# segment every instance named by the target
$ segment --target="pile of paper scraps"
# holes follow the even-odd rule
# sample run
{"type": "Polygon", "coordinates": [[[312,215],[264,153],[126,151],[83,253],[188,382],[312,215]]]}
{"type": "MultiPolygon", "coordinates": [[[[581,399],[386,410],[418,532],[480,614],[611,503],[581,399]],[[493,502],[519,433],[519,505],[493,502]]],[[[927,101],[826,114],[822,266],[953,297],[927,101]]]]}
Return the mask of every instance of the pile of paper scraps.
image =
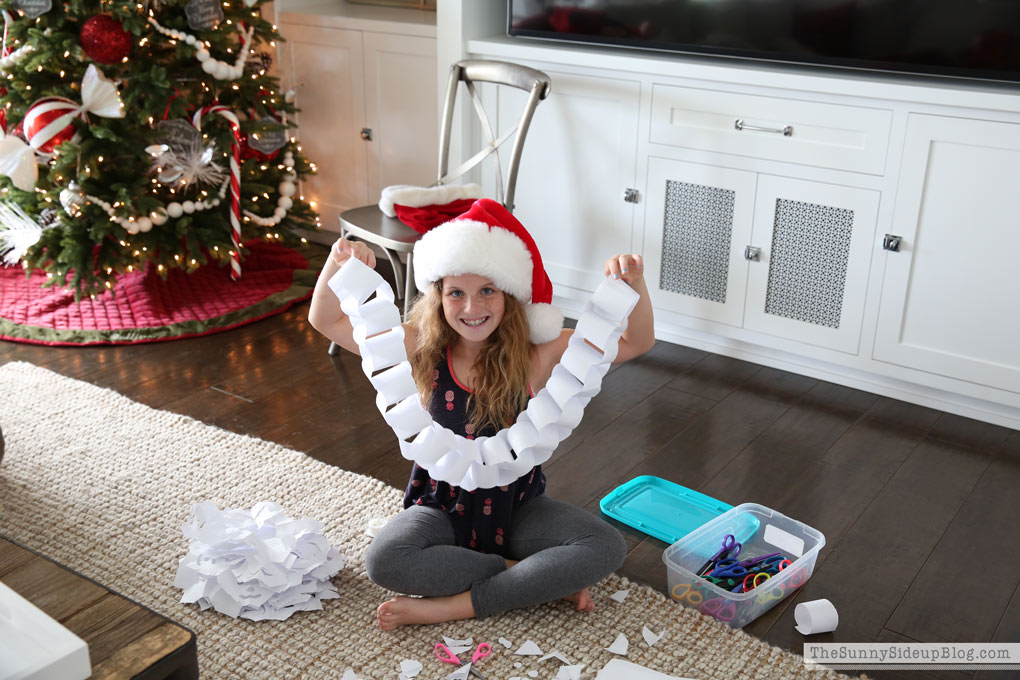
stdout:
{"type": "Polygon", "coordinates": [[[174,585],[184,591],[181,599],[183,603],[198,603],[202,610],[210,608],[234,618],[285,620],[298,611],[322,610],[321,600],[340,597],[330,580],[344,565],[344,558],[322,534],[323,524],[312,518],[294,519],[287,516],[283,508],[272,502],[257,502],[250,510],[226,509],[222,511],[211,501],[192,506],[188,523],[181,530],[190,541],[188,553],[180,559],[174,585]]]}

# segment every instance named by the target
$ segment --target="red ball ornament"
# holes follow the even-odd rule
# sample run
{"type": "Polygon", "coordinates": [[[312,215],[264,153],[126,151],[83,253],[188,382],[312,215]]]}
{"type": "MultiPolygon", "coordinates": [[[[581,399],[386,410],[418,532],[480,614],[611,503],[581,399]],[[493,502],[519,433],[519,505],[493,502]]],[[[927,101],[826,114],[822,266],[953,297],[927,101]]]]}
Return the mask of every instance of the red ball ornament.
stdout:
{"type": "Polygon", "coordinates": [[[76,112],[79,106],[69,99],[58,97],[48,97],[39,100],[30,106],[22,123],[25,137],[31,147],[42,153],[52,153],[54,148],[58,145],[73,138],[76,133],[72,118],[63,125],[53,125],[66,114],[76,112]]]}
{"type": "Polygon", "coordinates": [[[120,22],[107,15],[95,15],[85,21],[80,32],[80,42],[86,55],[94,61],[103,64],[117,64],[130,54],[133,42],[131,34],[125,30],[120,22]]]}

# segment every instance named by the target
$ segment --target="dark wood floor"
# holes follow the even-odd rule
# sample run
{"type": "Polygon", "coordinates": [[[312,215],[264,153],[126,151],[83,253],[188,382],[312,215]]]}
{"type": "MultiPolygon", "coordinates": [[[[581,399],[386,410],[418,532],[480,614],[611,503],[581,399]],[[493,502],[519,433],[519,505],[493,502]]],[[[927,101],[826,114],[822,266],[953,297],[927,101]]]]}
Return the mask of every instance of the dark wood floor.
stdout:
{"type": "MultiPolygon", "coordinates": [[[[827,538],[814,575],[804,587],[744,630],[767,641],[800,654],[804,638],[793,629],[795,603],[828,597],[840,612],[837,632],[811,638],[816,641],[986,642],[1020,640],[1020,540],[1020,433],[777,370],[662,342],[646,355],[610,372],[580,425],[546,466],[550,495],[599,512],[598,500],[616,486],[642,473],[660,476],[734,504],[753,500],[821,530],[827,538]]],[[[375,406],[356,356],[327,357],[326,344],[306,322],[306,303],[283,314],[233,331],[194,339],[144,345],[97,348],[53,348],[0,342],[0,362],[27,361],[111,389],[151,406],[180,413],[229,430],[276,441],[338,467],[374,476],[402,490],[409,472],[375,406]]],[[[621,573],[665,591],[664,543],[618,524],[631,550],[621,573]]],[[[869,673],[877,678],[968,678],[973,672],[897,671],[869,673]]],[[[985,672],[974,677],[1006,677],[985,672]]]]}

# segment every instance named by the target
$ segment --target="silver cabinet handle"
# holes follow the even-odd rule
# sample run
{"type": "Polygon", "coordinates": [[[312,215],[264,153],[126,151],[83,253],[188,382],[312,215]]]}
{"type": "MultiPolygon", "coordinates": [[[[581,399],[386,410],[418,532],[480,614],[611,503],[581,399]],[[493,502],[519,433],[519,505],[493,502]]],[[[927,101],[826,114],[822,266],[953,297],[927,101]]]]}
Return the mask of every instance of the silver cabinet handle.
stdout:
{"type": "Polygon", "coordinates": [[[884,250],[895,252],[899,252],[902,241],[902,237],[900,236],[886,233],[884,236],[882,246],[884,250]]]}
{"type": "Polygon", "coordinates": [[[780,133],[786,136],[791,136],[793,132],[793,127],[789,125],[779,128],[768,128],[746,124],[742,119],[736,119],[734,125],[735,129],[739,131],[748,130],[776,133],[780,133]]]}
{"type": "Polygon", "coordinates": [[[760,247],[759,247],[749,245],[745,247],[744,256],[746,260],[751,261],[759,261],[762,252],[760,247]]]}
{"type": "Polygon", "coordinates": [[[365,127],[361,129],[360,134],[361,139],[367,141],[371,141],[372,139],[373,129],[365,127]]]}

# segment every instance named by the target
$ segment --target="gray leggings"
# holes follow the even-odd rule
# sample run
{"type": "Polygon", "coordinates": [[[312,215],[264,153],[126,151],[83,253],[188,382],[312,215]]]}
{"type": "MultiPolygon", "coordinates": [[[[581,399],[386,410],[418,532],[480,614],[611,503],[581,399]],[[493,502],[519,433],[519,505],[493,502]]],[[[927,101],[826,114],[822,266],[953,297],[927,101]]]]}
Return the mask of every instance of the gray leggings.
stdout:
{"type": "Polygon", "coordinates": [[[443,510],[413,505],[391,519],[375,538],[366,553],[366,570],[372,582],[395,592],[430,597],[447,596],[470,591],[476,618],[483,618],[515,608],[534,606],[578,592],[598,582],[621,565],[626,553],[625,543],[619,533],[604,521],[575,506],[540,495],[515,509],[506,545],[508,558],[521,561],[508,570],[503,557],[456,546],[453,528],[443,510]]]}

